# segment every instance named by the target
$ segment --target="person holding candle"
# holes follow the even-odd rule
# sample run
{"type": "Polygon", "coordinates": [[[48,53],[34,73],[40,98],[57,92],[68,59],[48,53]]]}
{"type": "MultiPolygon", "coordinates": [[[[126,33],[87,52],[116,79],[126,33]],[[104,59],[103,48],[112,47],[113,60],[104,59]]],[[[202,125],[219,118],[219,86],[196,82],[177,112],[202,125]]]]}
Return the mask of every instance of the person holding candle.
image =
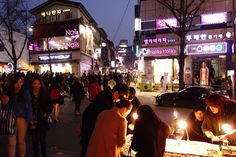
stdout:
{"type": "Polygon", "coordinates": [[[213,141],[211,142],[218,142],[226,140],[230,141],[230,145],[236,145],[236,103],[234,100],[228,99],[218,94],[213,93],[207,97],[205,101],[207,106],[207,110],[206,111],[204,120],[202,125],[202,129],[205,135],[213,141]],[[229,124],[232,126],[232,130],[225,132],[224,128],[224,124],[229,124]]]}

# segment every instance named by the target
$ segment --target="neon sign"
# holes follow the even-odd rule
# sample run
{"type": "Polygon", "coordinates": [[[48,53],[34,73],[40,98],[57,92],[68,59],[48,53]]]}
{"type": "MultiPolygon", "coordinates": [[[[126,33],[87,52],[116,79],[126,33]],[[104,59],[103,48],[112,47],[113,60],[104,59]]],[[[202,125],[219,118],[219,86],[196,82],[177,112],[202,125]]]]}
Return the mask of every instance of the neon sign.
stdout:
{"type": "MultiPolygon", "coordinates": [[[[72,55],[70,54],[62,54],[60,55],[50,55],[50,59],[53,60],[60,60],[71,59],[72,57],[72,55]]],[[[40,56],[38,57],[39,61],[45,61],[49,60],[49,56],[48,55],[46,56],[40,56]]]]}
{"type": "Polygon", "coordinates": [[[217,54],[221,53],[219,54],[226,53],[227,51],[227,43],[225,42],[219,42],[217,43],[212,43],[196,44],[192,44],[186,45],[186,54],[189,55],[206,54],[217,54]]]}
{"type": "Polygon", "coordinates": [[[42,12],[41,11],[41,16],[45,17],[48,16],[52,16],[59,15],[63,13],[66,13],[71,11],[71,9],[56,9],[58,10],[53,10],[42,12]]]}
{"type": "Polygon", "coordinates": [[[175,48],[151,48],[147,49],[143,48],[142,50],[141,48],[141,53],[139,54],[144,54],[142,55],[146,57],[149,56],[166,56],[173,55],[177,55],[177,49],[175,48]]]}
{"type": "Polygon", "coordinates": [[[227,22],[227,13],[225,12],[221,13],[207,14],[205,14],[201,15],[201,24],[211,24],[222,23],[227,22]]]}
{"type": "Polygon", "coordinates": [[[75,48],[79,48],[79,42],[77,40],[79,37],[79,31],[75,28],[73,29],[69,29],[65,31],[65,35],[70,37],[66,37],[66,39],[67,39],[71,42],[67,42],[66,45],[66,46],[73,49],[75,48]]]}
{"type": "Polygon", "coordinates": [[[165,38],[154,38],[144,39],[143,43],[146,45],[151,44],[164,44],[175,43],[177,40],[174,38],[167,38],[163,37],[165,38]]]}
{"type": "Polygon", "coordinates": [[[174,18],[169,18],[167,19],[157,19],[156,22],[156,29],[161,29],[168,28],[167,24],[168,25],[171,27],[177,27],[177,20],[174,18]]]}
{"type": "Polygon", "coordinates": [[[79,33],[77,29],[76,28],[74,29],[71,30],[71,29],[66,30],[66,33],[65,34],[69,36],[72,36],[79,35],[79,33]]]}
{"type": "Polygon", "coordinates": [[[229,38],[233,37],[233,34],[231,32],[227,32],[225,33],[220,33],[210,34],[202,33],[204,34],[199,34],[187,35],[186,37],[186,41],[189,41],[187,42],[192,41],[207,40],[218,40],[226,38],[230,39],[229,38]]]}

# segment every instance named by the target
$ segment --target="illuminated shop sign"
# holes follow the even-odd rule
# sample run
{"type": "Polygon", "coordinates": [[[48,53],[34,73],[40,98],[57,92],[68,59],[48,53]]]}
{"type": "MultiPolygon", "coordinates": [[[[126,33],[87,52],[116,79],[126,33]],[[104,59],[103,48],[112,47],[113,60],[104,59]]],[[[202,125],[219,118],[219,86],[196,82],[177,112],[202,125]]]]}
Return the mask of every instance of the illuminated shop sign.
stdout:
{"type": "Polygon", "coordinates": [[[78,29],[74,28],[75,29],[69,29],[65,30],[66,39],[69,41],[66,43],[66,46],[73,49],[78,48],[79,48],[79,33],[78,29]]]}
{"type": "Polygon", "coordinates": [[[177,20],[174,18],[169,18],[167,19],[157,19],[156,22],[156,29],[161,29],[168,28],[167,24],[168,25],[171,27],[177,27],[177,20]]]}
{"type": "MultiPolygon", "coordinates": [[[[70,54],[62,54],[58,55],[50,55],[51,60],[62,60],[71,59],[72,57],[72,55],[70,54]]],[[[48,55],[46,56],[40,56],[38,57],[39,61],[45,61],[49,60],[49,56],[48,55]]]]}
{"type": "Polygon", "coordinates": [[[57,9],[55,10],[51,10],[43,12],[41,12],[41,16],[45,17],[48,16],[52,16],[59,15],[63,13],[66,13],[71,11],[71,9],[57,9]]]}
{"type": "Polygon", "coordinates": [[[125,48],[119,47],[118,49],[118,53],[126,53],[127,52],[127,48],[125,48]]]}
{"type": "Polygon", "coordinates": [[[225,32],[227,33],[218,33],[212,34],[208,33],[210,34],[205,33],[199,34],[187,35],[186,37],[186,41],[192,41],[207,40],[214,40],[227,39],[231,38],[233,35],[233,33],[229,32],[225,32]]]}
{"type": "Polygon", "coordinates": [[[222,23],[227,22],[227,13],[225,12],[221,13],[207,14],[205,14],[201,15],[201,24],[211,24],[222,23]]]}
{"type": "Polygon", "coordinates": [[[164,56],[177,55],[177,49],[175,48],[147,48],[149,49],[144,48],[142,50],[141,48],[140,54],[141,54],[146,57],[149,56],[164,56]]]}
{"type": "Polygon", "coordinates": [[[227,43],[225,42],[219,42],[215,43],[211,43],[197,44],[190,44],[186,45],[186,54],[189,55],[206,54],[222,54],[227,52],[227,43]]]}
{"type": "Polygon", "coordinates": [[[163,37],[165,38],[152,38],[144,39],[143,44],[147,45],[150,44],[164,44],[175,43],[177,40],[174,38],[167,38],[163,37]]]}

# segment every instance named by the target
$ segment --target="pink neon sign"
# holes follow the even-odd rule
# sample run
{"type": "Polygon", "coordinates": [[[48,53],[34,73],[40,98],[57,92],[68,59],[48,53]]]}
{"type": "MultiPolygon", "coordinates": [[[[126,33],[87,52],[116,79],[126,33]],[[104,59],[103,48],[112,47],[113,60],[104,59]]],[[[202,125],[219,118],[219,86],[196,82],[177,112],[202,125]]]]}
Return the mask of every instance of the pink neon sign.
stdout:
{"type": "Polygon", "coordinates": [[[144,57],[145,56],[162,56],[177,55],[177,49],[175,48],[158,48],[160,49],[156,48],[151,48],[147,49],[143,49],[141,50],[144,57]]]}
{"type": "Polygon", "coordinates": [[[164,44],[175,43],[177,40],[174,38],[168,38],[164,37],[162,38],[156,38],[144,39],[143,44],[147,45],[150,44],[164,44]]]}
{"type": "Polygon", "coordinates": [[[222,23],[227,22],[227,13],[225,12],[221,13],[207,14],[205,14],[201,15],[201,24],[211,24],[222,23]]]}
{"type": "Polygon", "coordinates": [[[171,27],[177,27],[177,20],[174,18],[169,18],[167,19],[157,19],[156,22],[156,29],[161,29],[168,28],[167,24],[168,25],[171,27]]]}
{"type": "Polygon", "coordinates": [[[75,28],[73,29],[69,29],[65,31],[66,36],[69,36],[69,39],[70,41],[66,43],[66,46],[73,49],[78,48],[79,48],[79,41],[78,43],[79,35],[79,31],[75,28]]]}

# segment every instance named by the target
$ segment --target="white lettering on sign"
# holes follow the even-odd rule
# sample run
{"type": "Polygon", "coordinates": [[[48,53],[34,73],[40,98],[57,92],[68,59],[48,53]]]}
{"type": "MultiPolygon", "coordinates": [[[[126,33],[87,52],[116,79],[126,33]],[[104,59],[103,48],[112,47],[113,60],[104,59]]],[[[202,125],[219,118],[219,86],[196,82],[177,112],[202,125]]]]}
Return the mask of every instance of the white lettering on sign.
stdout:
{"type": "Polygon", "coordinates": [[[227,32],[225,33],[209,34],[204,34],[206,33],[202,34],[186,35],[186,41],[191,41],[206,40],[213,40],[220,39],[229,38],[233,37],[233,34],[229,32],[227,32]]]}
{"type": "MultiPolygon", "coordinates": [[[[64,54],[60,55],[50,55],[50,59],[53,60],[60,60],[69,59],[71,56],[71,54],[64,54]]],[[[44,61],[49,60],[49,56],[39,56],[39,60],[42,61],[44,61]]]]}
{"type": "Polygon", "coordinates": [[[148,44],[162,44],[175,43],[177,40],[173,38],[152,38],[150,39],[144,39],[143,43],[147,45],[148,44]]]}
{"type": "Polygon", "coordinates": [[[160,49],[154,48],[148,48],[150,49],[143,48],[145,49],[141,49],[141,54],[143,54],[143,56],[158,56],[173,55],[177,55],[177,49],[175,48],[165,48],[161,49],[160,47],[160,49]]]}
{"type": "Polygon", "coordinates": [[[53,16],[58,15],[62,13],[70,12],[72,10],[70,9],[58,9],[56,10],[51,10],[43,12],[41,12],[41,16],[45,17],[48,16],[53,16]]]}

